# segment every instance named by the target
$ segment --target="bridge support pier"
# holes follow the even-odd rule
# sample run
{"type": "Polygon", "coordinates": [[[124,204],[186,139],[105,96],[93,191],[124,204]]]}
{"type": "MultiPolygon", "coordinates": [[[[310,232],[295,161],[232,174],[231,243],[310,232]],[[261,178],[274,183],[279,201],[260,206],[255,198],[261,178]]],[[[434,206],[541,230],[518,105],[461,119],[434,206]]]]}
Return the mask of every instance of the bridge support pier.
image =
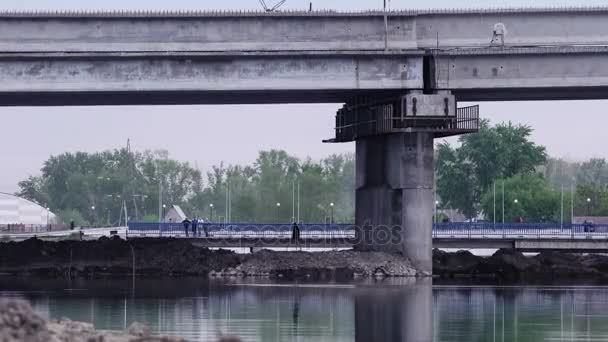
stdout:
{"type": "Polygon", "coordinates": [[[402,96],[385,98],[366,96],[353,99],[336,113],[336,137],[326,142],[339,142],[356,141],[356,250],[397,252],[410,259],[414,267],[423,274],[432,275],[432,231],[434,200],[434,138],[477,132],[479,125],[478,106],[457,109],[456,97],[447,91],[427,95],[418,89],[402,96]]]}
{"type": "Polygon", "coordinates": [[[432,271],[432,227],[434,200],[433,133],[395,133],[391,134],[368,137],[356,141],[356,205],[357,249],[379,251],[396,252],[410,259],[413,265],[420,271],[430,275],[432,271]]]}

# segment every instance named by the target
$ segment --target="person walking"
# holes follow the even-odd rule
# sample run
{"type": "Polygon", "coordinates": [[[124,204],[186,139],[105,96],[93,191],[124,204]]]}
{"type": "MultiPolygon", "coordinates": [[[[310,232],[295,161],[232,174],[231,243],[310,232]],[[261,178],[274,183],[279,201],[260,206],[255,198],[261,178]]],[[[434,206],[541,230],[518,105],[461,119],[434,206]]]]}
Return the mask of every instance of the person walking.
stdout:
{"type": "Polygon", "coordinates": [[[203,223],[201,223],[203,227],[205,237],[207,238],[209,237],[208,224],[204,224],[206,223],[202,220],[200,221],[203,223]]]}
{"type": "Polygon", "coordinates": [[[185,231],[186,237],[189,237],[189,227],[191,222],[190,222],[187,218],[183,220],[182,223],[184,227],[185,231]]]}
{"type": "Polygon", "coordinates": [[[192,221],[192,233],[193,237],[196,237],[197,235],[197,231],[198,221],[195,217],[192,221]]]}

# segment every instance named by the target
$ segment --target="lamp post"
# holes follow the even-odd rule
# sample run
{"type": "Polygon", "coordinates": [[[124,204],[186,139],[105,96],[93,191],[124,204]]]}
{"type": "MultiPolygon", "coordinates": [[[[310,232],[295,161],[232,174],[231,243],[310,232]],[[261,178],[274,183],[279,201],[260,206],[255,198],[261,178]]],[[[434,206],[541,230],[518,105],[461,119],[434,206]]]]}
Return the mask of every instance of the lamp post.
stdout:
{"type": "Polygon", "coordinates": [[[165,214],[166,204],[162,204],[162,221],[165,222],[165,214]]]}
{"type": "Polygon", "coordinates": [[[46,207],[46,224],[47,228],[49,224],[49,216],[50,208],[48,207],[46,207]]]}
{"type": "Polygon", "coordinates": [[[587,203],[587,212],[586,216],[590,216],[590,207],[591,199],[589,198],[588,197],[586,201],[587,203]]]}
{"type": "Polygon", "coordinates": [[[279,216],[280,218],[279,212],[281,204],[282,203],[278,202],[276,204],[277,211],[276,209],[276,215],[277,213],[276,218],[277,218],[276,221],[277,225],[279,222],[279,216]]]}
{"type": "Polygon", "coordinates": [[[438,213],[437,208],[439,204],[439,201],[436,200],[434,203],[435,205],[434,209],[435,223],[438,223],[439,222],[438,217],[438,213]]]}
{"type": "Polygon", "coordinates": [[[214,205],[212,202],[210,205],[209,203],[210,213],[210,222],[213,222],[213,213],[214,205]]]}
{"type": "Polygon", "coordinates": [[[333,224],[334,220],[334,203],[332,202],[330,203],[331,213],[330,220],[330,224],[333,224]]]}
{"type": "MultiPolygon", "coordinates": [[[[519,202],[518,199],[514,199],[514,203],[516,206],[519,202]]],[[[518,223],[520,223],[519,220],[518,218],[518,223]]]]}
{"type": "Polygon", "coordinates": [[[94,227],[95,223],[95,206],[91,206],[92,216],[92,224],[94,227]]]}

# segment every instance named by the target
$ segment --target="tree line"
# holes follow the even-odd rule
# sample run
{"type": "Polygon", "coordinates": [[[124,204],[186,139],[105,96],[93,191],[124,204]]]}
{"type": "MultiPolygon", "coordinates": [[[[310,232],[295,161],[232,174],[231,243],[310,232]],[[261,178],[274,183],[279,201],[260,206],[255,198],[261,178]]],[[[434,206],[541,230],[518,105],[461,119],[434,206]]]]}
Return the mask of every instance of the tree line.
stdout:
{"type": "MultiPolygon", "coordinates": [[[[300,159],[280,150],[262,151],[251,165],[217,165],[204,175],[189,163],[171,159],[167,151],[131,152],[124,148],[96,153],[66,153],[50,157],[44,164],[39,175],[30,177],[20,182],[18,195],[48,207],[65,222],[74,221],[81,225],[115,224],[125,216],[125,208],[131,220],[158,221],[159,205],[180,205],[190,217],[219,221],[229,218],[233,222],[288,222],[298,219],[302,222],[353,222],[355,202],[355,162],[353,154],[336,154],[320,160],[300,159]]],[[[575,163],[548,157],[545,148],[530,141],[532,130],[529,126],[504,123],[493,126],[482,120],[480,132],[462,136],[456,145],[441,141],[436,145],[435,160],[436,188],[439,209],[455,209],[469,219],[483,217],[487,220],[514,222],[520,218],[535,222],[571,221],[572,197],[575,216],[608,216],[608,163],[604,158],[575,163]]]]}
{"type": "Polygon", "coordinates": [[[303,222],[323,222],[331,219],[335,222],[350,222],[354,216],[354,154],[335,155],[316,161],[309,158],[302,160],[279,150],[262,151],[252,165],[215,165],[204,177],[200,171],[187,162],[182,162],[171,159],[167,151],[128,152],[125,148],[97,153],[67,153],[50,157],[42,166],[41,175],[29,177],[18,184],[20,189],[17,195],[29,199],[49,208],[65,222],[73,221],[80,225],[96,225],[115,224],[124,219],[125,208],[131,220],[148,221],[159,221],[159,206],[180,205],[188,216],[223,222],[226,218],[229,194],[230,219],[234,222],[258,222],[262,223],[289,222],[298,218],[303,222]]]}

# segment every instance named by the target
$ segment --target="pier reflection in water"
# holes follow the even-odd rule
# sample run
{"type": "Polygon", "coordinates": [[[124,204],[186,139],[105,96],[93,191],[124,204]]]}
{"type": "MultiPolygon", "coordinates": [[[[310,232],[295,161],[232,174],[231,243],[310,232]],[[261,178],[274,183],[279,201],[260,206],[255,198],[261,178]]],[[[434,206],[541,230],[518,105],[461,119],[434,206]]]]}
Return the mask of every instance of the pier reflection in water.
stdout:
{"type": "Polygon", "coordinates": [[[430,280],[400,280],[366,281],[343,284],[296,283],[242,280],[213,282],[199,279],[176,279],[137,280],[134,289],[131,280],[99,280],[63,281],[0,277],[0,296],[29,298],[37,311],[51,318],[67,317],[75,320],[93,322],[98,329],[122,330],[133,321],[145,322],[156,333],[183,337],[192,341],[214,341],[220,332],[238,335],[245,341],[516,341],[548,341],[608,340],[608,287],[498,287],[432,286],[430,280]]]}

